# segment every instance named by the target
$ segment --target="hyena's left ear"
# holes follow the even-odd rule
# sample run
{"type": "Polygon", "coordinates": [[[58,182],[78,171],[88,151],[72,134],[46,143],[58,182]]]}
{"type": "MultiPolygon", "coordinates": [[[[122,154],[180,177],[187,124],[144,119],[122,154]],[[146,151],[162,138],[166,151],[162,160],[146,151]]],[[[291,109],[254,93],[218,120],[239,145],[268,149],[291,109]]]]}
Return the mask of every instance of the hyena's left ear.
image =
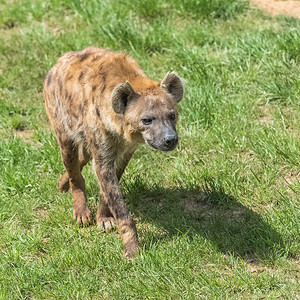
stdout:
{"type": "Polygon", "coordinates": [[[181,100],[183,96],[183,85],[181,80],[176,73],[176,72],[172,71],[174,72],[168,72],[164,78],[161,82],[161,86],[166,89],[168,93],[172,95],[174,99],[178,102],[181,101],[181,100]]]}
{"type": "Polygon", "coordinates": [[[122,83],[117,85],[113,91],[111,97],[113,110],[118,114],[124,114],[127,106],[135,97],[134,97],[136,93],[135,92],[132,87],[128,81],[125,81],[127,82],[122,84],[122,83]]]}

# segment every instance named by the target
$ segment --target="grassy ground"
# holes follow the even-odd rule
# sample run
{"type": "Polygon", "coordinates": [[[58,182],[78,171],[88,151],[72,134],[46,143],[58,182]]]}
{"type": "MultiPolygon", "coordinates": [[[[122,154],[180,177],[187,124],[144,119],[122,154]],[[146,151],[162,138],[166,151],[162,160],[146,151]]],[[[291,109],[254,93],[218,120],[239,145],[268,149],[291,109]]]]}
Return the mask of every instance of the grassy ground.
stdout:
{"type": "MultiPolygon", "coordinates": [[[[13,1],[0,1],[0,299],[18,298],[53,299],[120,298],[131,299],[152,298],[183,299],[206,298],[277,298],[290,299],[299,297],[299,246],[300,142],[299,138],[300,118],[300,54],[300,20],[284,17],[272,18],[238,0],[159,0],[103,1],[57,0],[13,1]],[[151,78],[159,80],[170,70],[175,70],[186,80],[186,94],[180,105],[180,120],[178,128],[180,143],[177,149],[170,153],[164,153],[142,146],[130,163],[121,182],[121,187],[128,206],[137,223],[142,249],[134,263],[122,260],[122,245],[117,233],[101,234],[95,227],[79,228],[72,222],[72,200],[70,194],[60,194],[55,186],[63,169],[57,145],[47,120],[42,100],[42,84],[45,74],[64,52],[81,49],[90,45],[125,51],[136,59],[151,78]]],[[[99,191],[96,180],[89,166],[84,170],[89,203],[95,214],[99,191]]]]}

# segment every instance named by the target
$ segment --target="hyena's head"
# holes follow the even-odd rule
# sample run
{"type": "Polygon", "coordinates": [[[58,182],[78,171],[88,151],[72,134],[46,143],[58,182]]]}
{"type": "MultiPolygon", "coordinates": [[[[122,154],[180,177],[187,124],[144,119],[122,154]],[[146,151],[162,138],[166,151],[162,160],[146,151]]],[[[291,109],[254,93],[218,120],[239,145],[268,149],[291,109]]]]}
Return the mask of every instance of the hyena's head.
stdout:
{"type": "Polygon", "coordinates": [[[155,84],[139,92],[135,92],[129,82],[123,84],[119,84],[114,90],[112,94],[112,102],[113,108],[116,113],[124,115],[124,135],[127,140],[135,142],[144,142],[156,149],[167,151],[173,150],[176,146],[178,142],[178,136],[176,132],[176,125],[178,117],[177,103],[183,98],[183,87],[182,82],[175,72],[168,73],[162,81],[155,84]]]}

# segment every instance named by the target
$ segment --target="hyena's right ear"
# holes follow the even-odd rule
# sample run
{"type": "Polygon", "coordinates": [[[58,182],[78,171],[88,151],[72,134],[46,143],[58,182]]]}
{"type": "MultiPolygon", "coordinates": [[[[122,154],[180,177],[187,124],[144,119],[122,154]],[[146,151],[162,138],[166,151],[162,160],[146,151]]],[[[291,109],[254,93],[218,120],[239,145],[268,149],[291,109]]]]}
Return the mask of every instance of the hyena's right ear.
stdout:
{"type": "Polygon", "coordinates": [[[132,87],[128,81],[125,82],[127,83],[117,85],[113,91],[111,97],[113,110],[118,114],[124,114],[127,106],[134,98],[135,92],[132,87]]]}

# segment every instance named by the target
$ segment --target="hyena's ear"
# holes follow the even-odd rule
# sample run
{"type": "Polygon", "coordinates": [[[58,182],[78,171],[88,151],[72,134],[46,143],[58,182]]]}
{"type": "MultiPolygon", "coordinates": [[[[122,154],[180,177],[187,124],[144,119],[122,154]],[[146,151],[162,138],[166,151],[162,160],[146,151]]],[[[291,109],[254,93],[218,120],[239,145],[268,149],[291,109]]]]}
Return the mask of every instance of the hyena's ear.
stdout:
{"type": "Polygon", "coordinates": [[[161,82],[161,86],[166,89],[168,93],[172,95],[174,99],[178,102],[181,101],[181,100],[183,96],[183,85],[181,80],[176,73],[176,72],[172,71],[174,72],[168,72],[164,78],[161,82]]]}
{"type": "Polygon", "coordinates": [[[124,114],[127,106],[134,98],[135,92],[132,87],[128,81],[125,82],[127,83],[122,84],[122,83],[117,85],[113,91],[111,97],[113,110],[118,114],[124,114]]]}

